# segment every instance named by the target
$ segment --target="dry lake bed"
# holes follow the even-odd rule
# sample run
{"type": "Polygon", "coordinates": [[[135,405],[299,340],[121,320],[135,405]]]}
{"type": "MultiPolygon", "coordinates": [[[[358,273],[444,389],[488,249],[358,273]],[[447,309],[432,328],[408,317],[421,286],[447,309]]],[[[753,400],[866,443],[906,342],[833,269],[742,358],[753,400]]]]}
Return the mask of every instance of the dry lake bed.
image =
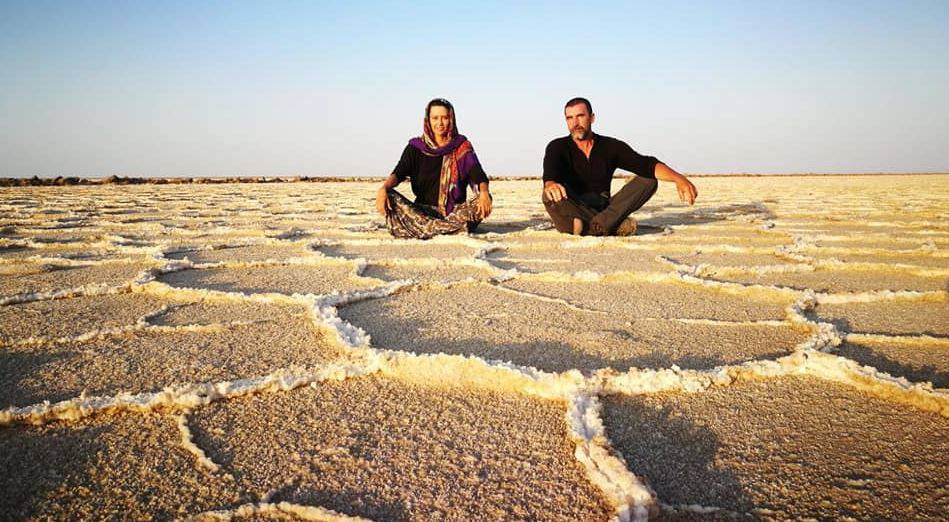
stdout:
{"type": "Polygon", "coordinates": [[[547,520],[946,519],[949,499],[949,175],[923,176],[701,177],[696,206],[681,205],[668,184],[638,214],[640,234],[623,238],[570,237],[552,231],[540,201],[540,181],[494,181],[495,212],[474,234],[423,241],[392,240],[373,208],[375,184],[354,182],[257,184],[13,187],[0,192],[0,519],[547,520]]]}

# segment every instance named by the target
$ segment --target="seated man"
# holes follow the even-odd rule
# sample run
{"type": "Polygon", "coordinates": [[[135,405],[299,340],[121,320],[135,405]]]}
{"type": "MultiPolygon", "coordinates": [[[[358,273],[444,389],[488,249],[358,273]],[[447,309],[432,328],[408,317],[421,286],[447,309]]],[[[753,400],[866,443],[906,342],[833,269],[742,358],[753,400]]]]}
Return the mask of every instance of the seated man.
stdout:
{"type": "Polygon", "coordinates": [[[569,136],[555,139],[547,145],[543,166],[543,199],[546,209],[558,231],[578,235],[633,235],[637,224],[629,215],[647,202],[657,190],[657,180],[674,182],[681,200],[692,206],[697,195],[696,188],[688,179],[652,157],[640,155],[624,142],[614,138],[593,134],[592,127],[595,117],[589,101],[584,98],[573,98],[567,102],[564,110],[569,136]],[[610,187],[614,172],[618,166],[637,175],[611,198],[610,187]]]}

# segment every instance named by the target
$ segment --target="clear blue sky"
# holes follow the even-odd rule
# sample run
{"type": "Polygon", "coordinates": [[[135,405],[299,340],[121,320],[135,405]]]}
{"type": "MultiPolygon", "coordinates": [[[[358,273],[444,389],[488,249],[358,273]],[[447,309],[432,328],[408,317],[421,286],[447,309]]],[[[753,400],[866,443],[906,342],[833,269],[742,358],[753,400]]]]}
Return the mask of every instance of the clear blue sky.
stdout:
{"type": "Polygon", "coordinates": [[[461,131],[469,136],[489,174],[539,175],[545,143],[565,133],[562,104],[575,94],[590,97],[597,115],[596,132],[624,139],[641,153],[654,155],[682,172],[813,172],[948,171],[949,162],[949,1],[719,2],[514,2],[179,2],[0,1],[0,176],[111,175],[387,175],[409,137],[419,134],[423,107],[431,97],[448,97],[456,106],[461,131]]]}

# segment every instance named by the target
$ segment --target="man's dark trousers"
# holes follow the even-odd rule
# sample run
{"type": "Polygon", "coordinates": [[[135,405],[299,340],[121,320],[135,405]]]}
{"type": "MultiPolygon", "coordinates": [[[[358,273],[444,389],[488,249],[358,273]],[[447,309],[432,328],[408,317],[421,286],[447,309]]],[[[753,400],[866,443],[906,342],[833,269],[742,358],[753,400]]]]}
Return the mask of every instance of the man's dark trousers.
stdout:
{"type": "Polygon", "coordinates": [[[573,218],[579,218],[584,224],[583,235],[613,235],[620,223],[633,212],[643,206],[656,192],[658,183],[656,179],[634,176],[624,187],[609,199],[605,195],[596,193],[578,194],[566,187],[568,197],[558,202],[548,200],[546,196],[543,197],[545,207],[557,230],[563,233],[573,233],[573,218]]]}

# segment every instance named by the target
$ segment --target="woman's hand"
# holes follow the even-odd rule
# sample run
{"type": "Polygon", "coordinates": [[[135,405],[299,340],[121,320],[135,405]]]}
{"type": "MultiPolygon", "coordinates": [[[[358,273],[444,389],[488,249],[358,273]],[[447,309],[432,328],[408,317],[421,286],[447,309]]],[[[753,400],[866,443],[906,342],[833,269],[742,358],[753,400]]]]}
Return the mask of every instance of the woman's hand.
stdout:
{"type": "Polygon", "coordinates": [[[492,210],[492,198],[490,194],[487,190],[482,190],[479,194],[477,204],[479,210],[483,219],[487,218],[491,214],[492,210]]]}
{"type": "Polygon", "coordinates": [[[379,214],[384,217],[386,216],[386,212],[389,207],[388,195],[386,186],[381,186],[377,192],[376,197],[376,208],[379,214]]]}

